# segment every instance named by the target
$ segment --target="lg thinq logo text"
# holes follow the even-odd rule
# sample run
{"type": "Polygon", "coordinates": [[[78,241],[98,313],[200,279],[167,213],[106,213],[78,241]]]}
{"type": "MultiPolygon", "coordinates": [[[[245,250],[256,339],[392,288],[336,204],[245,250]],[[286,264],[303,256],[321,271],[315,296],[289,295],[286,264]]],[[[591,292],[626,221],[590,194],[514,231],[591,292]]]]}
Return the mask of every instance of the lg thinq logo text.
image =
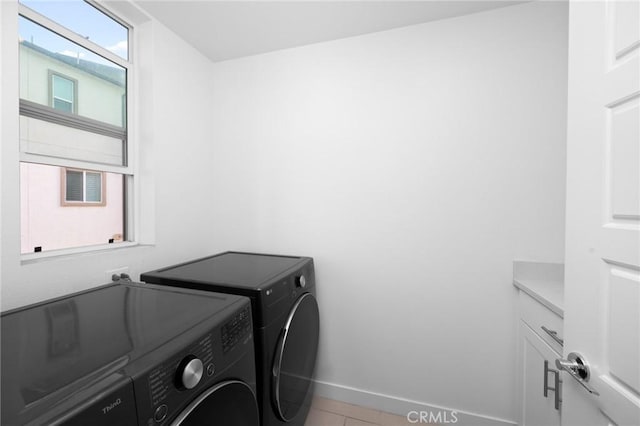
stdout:
{"type": "Polygon", "coordinates": [[[115,401],[108,405],[103,408],[102,409],[103,414],[106,414],[114,408],[118,406],[122,403],[122,400],[119,398],[118,397],[115,401]]]}
{"type": "Polygon", "coordinates": [[[407,419],[409,423],[416,424],[428,424],[432,423],[439,424],[453,424],[458,422],[457,413],[456,411],[410,411],[407,415],[407,419]]]}

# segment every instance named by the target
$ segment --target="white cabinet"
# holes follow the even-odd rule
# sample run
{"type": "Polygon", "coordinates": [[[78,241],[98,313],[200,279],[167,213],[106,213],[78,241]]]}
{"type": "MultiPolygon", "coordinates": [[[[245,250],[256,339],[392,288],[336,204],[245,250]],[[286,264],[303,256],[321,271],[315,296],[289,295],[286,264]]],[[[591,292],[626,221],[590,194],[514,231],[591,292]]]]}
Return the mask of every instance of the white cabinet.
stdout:
{"type": "Polygon", "coordinates": [[[521,420],[520,424],[524,426],[560,426],[560,406],[556,410],[555,405],[556,393],[555,389],[556,383],[555,360],[559,355],[548,345],[525,323],[520,322],[521,368],[521,420]],[[548,364],[548,368],[553,371],[545,369],[545,360],[548,364]],[[547,386],[546,397],[544,390],[547,386]],[[547,380],[545,384],[545,373],[547,380]]]}
{"type": "Polygon", "coordinates": [[[562,387],[559,374],[555,365],[555,361],[562,353],[562,318],[522,291],[519,291],[519,313],[520,311],[518,342],[518,379],[520,414],[520,426],[559,426],[561,417],[561,397],[562,387]]]}

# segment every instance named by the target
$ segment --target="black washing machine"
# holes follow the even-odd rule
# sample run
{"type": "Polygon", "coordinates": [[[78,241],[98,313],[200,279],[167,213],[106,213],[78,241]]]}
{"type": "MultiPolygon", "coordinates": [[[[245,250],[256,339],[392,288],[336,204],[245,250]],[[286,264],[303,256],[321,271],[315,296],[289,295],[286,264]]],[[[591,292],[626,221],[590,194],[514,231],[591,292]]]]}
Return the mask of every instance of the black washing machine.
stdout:
{"type": "Polygon", "coordinates": [[[319,339],[319,313],[315,295],[315,279],[313,259],[308,257],[283,256],[236,252],[226,252],[220,254],[142,274],[141,280],[150,283],[248,296],[252,303],[256,356],[256,369],[258,380],[258,398],[263,426],[272,426],[286,424],[303,425],[310,407],[313,391],[313,379],[319,339]]]}
{"type": "Polygon", "coordinates": [[[250,303],[246,297],[130,283],[109,285],[4,313],[1,318],[1,379],[2,425],[129,426],[201,426],[213,424],[240,426],[259,426],[259,412],[256,396],[256,379],[250,303]]]}

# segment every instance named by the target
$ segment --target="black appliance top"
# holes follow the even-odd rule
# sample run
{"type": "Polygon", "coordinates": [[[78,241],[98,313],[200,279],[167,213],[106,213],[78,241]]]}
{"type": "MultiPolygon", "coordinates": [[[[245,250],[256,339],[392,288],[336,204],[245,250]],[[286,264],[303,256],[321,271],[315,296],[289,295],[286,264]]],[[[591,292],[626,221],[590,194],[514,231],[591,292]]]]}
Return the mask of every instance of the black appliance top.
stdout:
{"type": "Polygon", "coordinates": [[[212,284],[222,284],[251,289],[255,289],[268,282],[273,278],[295,267],[299,267],[311,259],[304,257],[282,256],[250,253],[232,252],[226,252],[220,254],[165,268],[152,272],[141,274],[141,280],[151,282],[157,282],[153,277],[169,280],[188,281],[212,284]]]}
{"type": "Polygon", "coordinates": [[[132,284],[109,285],[4,313],[1,317],[1,360],[2,414],[3,422],[11,416],[41,406],[37,411],[44,411],[49,407],[96,382],[118,374],[126,365],[150,352],[205,320],[216,321],[213,317],[227,315],[229,307],[241,301],[241,297],[224,294],[197,292],[166,287],[132,284]]]}

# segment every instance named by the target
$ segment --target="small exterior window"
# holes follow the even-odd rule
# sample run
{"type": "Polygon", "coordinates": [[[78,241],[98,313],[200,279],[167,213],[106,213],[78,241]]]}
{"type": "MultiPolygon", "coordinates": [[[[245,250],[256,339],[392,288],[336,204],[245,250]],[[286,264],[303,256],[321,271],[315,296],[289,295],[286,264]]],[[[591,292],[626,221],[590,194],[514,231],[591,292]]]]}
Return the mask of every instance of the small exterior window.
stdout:
{"type": "Polygon", "coordinates": [[[62,183],[61,206],[106,206],[105,190],[106,182],[104,173],[93,171],[62,168],[62,183]]]}
{"type": "Polygon", "coordinates": [[[59,74],[50,71],[50,81],[51,105],[54,109],[69,113],[77,113],[76,109],[77,89],[77,81],[59,74]]]}

